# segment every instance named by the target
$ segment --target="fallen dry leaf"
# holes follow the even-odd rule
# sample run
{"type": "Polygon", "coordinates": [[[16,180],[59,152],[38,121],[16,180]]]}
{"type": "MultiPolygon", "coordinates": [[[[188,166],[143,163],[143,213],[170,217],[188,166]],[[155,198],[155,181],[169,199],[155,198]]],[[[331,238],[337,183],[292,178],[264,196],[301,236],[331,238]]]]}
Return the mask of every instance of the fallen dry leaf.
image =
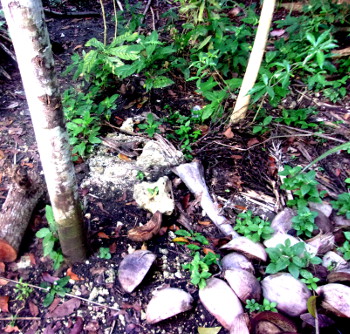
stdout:
{"type": "Polygon", "coordinates": [[[207,226],[211,225],[211,222],[209,221],[200,221],[198,222],[200,225],[207,226]]]}
{"type": "Polygon", "coordinates": [[[248,147],[250,147],[254,145],[259,143],[259,140],[257,138],[253,138],[249,140],[247,144],[248,147]]]}
{"type": "Polygon", "coordinates": [[[172,238],[172,242],[180,242],[189,243],[189,240],[184,237],[177,237],[173,239],[172,238]]]}
{"type": "Polygon", "coordinates": [[[110,237],[104,232],[99,232],[98,235],[99,238],[105,239],[109,239],[110,237]]]}
{"type": "Polygon", "coordinates": [[[79,308],[81,304],[81,300],[74,298],[71,299],[58,306],[54,311],[47,314],[47,317],[63,317],[67,316],[71,314],[77,309],[79,308]]]}
{"type": "Polygon", "coordinates": [[[7,312],[5,313],[9,312],[8,308],[9,296],[0,296],[0,308],[1,312],[7,312]]]}
{"type": "Polygon", "coordinates": [[[228,127],[224,133],[223,133],[225,137],[230,139],[234,137],[234,132],[233,134],[232,130],[230,126],[229,129],[228,127]]]}
{"type": "Polygon", "coordinates": [[[5,271],[5,266],[4,262],[0,262],[0,273],[4,273],[5,271]]]}
{"type": "Polygon", "coordinates": [[[84,322],[82,318],[81,317],[77,317],[76,321],[72,329],[71,328],[70,334],[78,334],[82,333],[84,325],[84,322]]]}
{"type": "Polygon", "coordinates": [[[209,253],[211,253],[216,254],[212,249],[204,247],[203,249],[202,249],[204,254],[207,255],[209,253]]]}
{"type": "Polygon", "coordinates": [[[67,276],[71,277],[69,278],[75,281],[83,280],[85,280],[73,272],[71,267],[69,268],[68,268],[67,272],[67,276]]]}
{"type": "Polygon", "coordinates": [[[128,231],[128,238],[134,241],[138,241],[141,242],[146,241],[150,239],[159,232],[162,222],[162,214],[158,211],[156,211],[152,217],[145,225],[138,227],[136,227],[128,231]]]}
{"type": "Polygon", "coordinates": [[[113,243],[109,246],[110,253],[113,254],[116,252],[117,248],[117,244],[115,242],[113,243]]]}
{"type": "Polygon", "coordinates": [[[118,156],[118,158],[122,160],[123,161],[129,161],[127,162],[132,161],[132,159],[125,155],[121,153],[119,153],[118,156]]]}
{"type": "Polygon", "coordinates": [[[16,326],[7,325],[4,330],[5,333],[9,333],[18,332],[21,330],[16,326]]]}
{"type": "Polygon", "coordinates": [[[222,327],[210,327],[212,328],[208,327],[209,328],[202,327],[198,327],[198,334],[215,334],[219,333],[222,327]]]}
{"type": "Polygon", "coordinates": [[[0,278],[0,286],[4,286],[8,284],[9,282],[7,280],[0,278]]]}
{"type": "Polygon", "coordinates": [[[52,284],[53,283],[57,281],[58,279],[59,281],[59,277],[53,276],[47,272],[43,272],[45,273],[42,273],[42,277],[44,281],[52,284]]]}
{"type": "Polygon", "coordinates": [[[39,312],[38,306],[33,302],[31,301],[29,301],[29,309],[32,316],[34,317],[38,316],[39,312]]]}

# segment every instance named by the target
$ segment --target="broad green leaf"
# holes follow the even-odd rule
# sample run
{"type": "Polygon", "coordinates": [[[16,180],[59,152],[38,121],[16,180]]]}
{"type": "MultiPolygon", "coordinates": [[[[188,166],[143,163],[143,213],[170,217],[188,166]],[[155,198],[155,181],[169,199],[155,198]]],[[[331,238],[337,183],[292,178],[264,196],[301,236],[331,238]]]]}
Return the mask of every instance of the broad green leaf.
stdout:
{"type": "Polygon", "coordinates": [[[44,299],[43,304],[44,307],[47,307],[51,305],[54,299],[54,294],[52,293],[48,293],[44,299]]]}
{"type": "Polygon", "coordinates": [[[174,82],[174,81],[167,77],[163,76],[159,76],[153,79],[153,88],[162,88],[167,87],[175,83],[174,82]]]}
{"type": "Polygon", "coordinates": [[[43,238],[50,234],[52,234],[52,233],[49,228],[42,228],[36,233],[36,237],[39,238],[43,238]]]}
{"type": "Polygon", "coordinates": [[[299,267],[293,263],[291,263],[290,265],[289,263],[288,270],[290,273],[294,278],[298,278],[299,274],[299,267]]]}
{"type": "Polygon", "coordinates": [[[179,236],[188,237],[192,236],[191,235],[191,233],[185,230],[178,230],[174,232],[176,233],[175,234],[179,236]]]}
{"type": "Polygon", "coordinates": [[[314,36],[314,35],[309,32],[307,34],[306,32],[306,37],[307,39],[310,43],[311,44],[314,46],[316,44],[316,40],[314,36]]]}
{"type": "Polygon", "coordinates": [[[101,42],[96,39],[97,38],[93,38],[91,39],[87,42],[86,42],[85,46],[89,47],[92,46],[99,50],[103,50],[105,49],[105,45],[101,42]]]}
{"type": "Polygon", "coordinates": [[[320,50],[318,52],[317,50],[316,56],[317,62],[320,68],[322,69],[324,64],[325,58],[325,57],[324,53],[320,50]]]}
{"type": "Polygon", "coordinates": [[[110,50],[109,49],[109,53],[124,60],[136,60],[139,58],[139,54],[143,48],[141,45],[124,45],[117,47],[110,50]]]}

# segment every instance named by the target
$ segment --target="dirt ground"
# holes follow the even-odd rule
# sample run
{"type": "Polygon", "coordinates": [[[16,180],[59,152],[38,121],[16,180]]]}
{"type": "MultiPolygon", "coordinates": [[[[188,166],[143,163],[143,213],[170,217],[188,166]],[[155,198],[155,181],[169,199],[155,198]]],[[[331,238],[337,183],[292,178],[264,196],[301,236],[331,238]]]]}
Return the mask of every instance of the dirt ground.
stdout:
{"type": "MultiPolygon", "coordinates": [[[[28,299],[23,301],[15,300],[14,284],[1,282],[0,296],[9,296],[7,313],[3,308],[0,317],[0,332],[41,333],[49,334],[54,333],[169,333],[197,333],[197,327],[216,327],[220,325],[199,301],[198,289],[191,284],[188,271],[181,270],[181,265],[191,259],[189,251],[183,246],[172,242],[168,232],[172,230],[174,225],[178,226],[179,211],[163,220],[164,231],[147,243],[147,248],[157,255],[157,260],[140,287],[130,294],[124,292],[118,281],[110,277],[130,248],[140,249],[141,243],[130,241],[126,236],[129,229],[148,221],[151,215],[138,207],[129,190],[106,193],[96,188],[80,189],[80,195],[85,204],[85,222],[89,243],[89,257],[87,261],[75,264],[71,270],[80,278],[74,282],[74,289],[79,290],[81,297],[89,299],[93,287],[107,292],[94,299],[101,306],[80,300],[73,306],[69,306],[59,314],[55,313],[55,306],[70,299],[58,296],[49,308],[41,307],[45,295],[43,291],[35,289],[28,299]],[[148,325],[144,320],[144,310],[152,296],[152,291],[161,286],[178,287],[190,292],[195,301],[193,309],[155,325],[148,325]],[[113,259],[107,260],[98,257],[99,247],[109,247],[113,259]],[[120,310],[112,309],[117,302],[120,310]]],[[[234,135],[231,139],[224,135],[224,124],[219,122],[210,124],[207,132],[193,146],[193,157],[202,162],[209,191],[223,208],[226,216],[232,219],[243,209],[248,208],[259,214],[259,197],[276,198],[275,184],[279,182],[276,167],[272,159],[274,145],[279,145],[288,163],[305,165],[338,143],[310,136],[303,136],[286,127],[276,127],[272,133],[260,136],[252,135],[247,129],[254,115],[253,111],[245,123],[233,129],[234,135]],[[252,191],[254,202],[239,195],[252,191]]],[[[16,64],[5,56],[1,55],[0,65],[10,74],[11,80],[0,76],[0,204],[4,203],[10,183],[13,165],[20,165],[23,169],[41,171],[40,161],[25,96],[16,64]]],[[[47,224],[44,215],[44,208],[48,201],[47,194],[40,202],[35,210],[20,251],[19,261],[0,265],[0,275],[11,280],[20,280],[38,286],[44,281],[52,282],[66,273],[67,267],[54,272],[51,260],[42,255],[42,241],[35,237],[35,233],[47,224]]],[[[70,56],[75,52],[80,52],[86,42],[93,37],[103,40],[103,25],[101,16],[70,17],[53,15],[47,12],[47,23],[52,42],[58,76],[70,62],[70,56]]],[[[350,96],[336,104],[318,99],[314,96],[301,96],[292,85],[292,97],[283,103],[287,105],[297,101],[298,107],[314,106],[320,111],[317,117],[325,122],[343,121],[324,135],[349,141],[350,96]]],[[[133,111],[121,108],[118,112],[118,117],[124,119],[130,115],[151,111],[160,116],[163,105],[170,104],[174,109],[185,108],[188,103],[195,105],[200,98],[193,96],[189,85],[185,91],[177,86],[171,89],[157,90],[149,94],[149,101],[140,108],[133,111]]],[[[194,229],[207,237],[215,251],[224,256],[217,246],[228,241],[221,237],[214,225],[196,224],[201,221],[209,221],[208,217],[203,217],[201,208],[194,203],[194,197],[184,184],[175,185],[176,177],[173,173],[170,177],[174,184],[174,196],[178,204],[188,212],[194,229]]],[[[319,165],[323,170],[317,174],[321,188],[326,190],[330,199],[347,190],[343,181],[350,173],[350,157],[345,151],[322,160],[319,165]]],[[[66,1],[63,9],[100,12],[99,2],[90,1],[66,1]]],[[[89,171],[86,160],[76,164],[77,178],[80,183],[89,171]]],[[[326,333],[346,333],[347,321],[337,319],[336,325],[326,333]]],[[[170,8],[170,2],[156,1],[153,10],[160,13],[170,8]]],[[[69,78],[60,76],[62,91],[71,84],[69,78]]],[[[106,11],[112,13],[112,1],[106,1],[106,11]]],[[[303,328],[300,333],[312,333],[312,328],[303,328]]],[[[272,210],[266,214],[271,217],[278,212],[272,210]]],[[[113,132],[112,128],[106,127],[105,132],[113,132]]],[[[110,21],[109,27],[112,34],[113,26],[110,21]]],[[[152,21],[147,13],[146,22],[152,21]]],[[[216,268],[218,277],[221,268],[216,268]]],[[[62,12],[62,8],[53,8],[62,12]]],[[[259,272],[260,264],[255,268],[259,272]]]]}

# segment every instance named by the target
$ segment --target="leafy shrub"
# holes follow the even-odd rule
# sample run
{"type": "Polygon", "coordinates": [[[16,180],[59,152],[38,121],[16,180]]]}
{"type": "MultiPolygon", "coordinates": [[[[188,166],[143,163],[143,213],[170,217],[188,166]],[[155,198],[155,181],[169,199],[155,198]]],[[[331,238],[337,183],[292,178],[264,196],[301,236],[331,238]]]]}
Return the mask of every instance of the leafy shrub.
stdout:
{"type": "Polygon", "coordinates": [[[346,241],[344,242],[342,247],[337,248],[337,250],[343,254],[345,260],[350,260],[350,232],[344,232],[344,235],[346,239],[346,241]]]}
{"type": "Polygon", "coordinates": [[[319,264],[323,261],[318,257],[313,257],[306,251],[304,242],[300,242],[292,246],[291,241],[287,239],[284,245],[280,244],[273,248],[266,248],[266,252],[267,252],[270,258],[271,262],[266,269],[266,273],[270,274],[274,274],[282,271],[287,269],[293,277],[298,278],[301,270],[302,269],[308,268],[310,264],[319,264]]]}
{"type": "Polygon", "coordinates": [[[303,235],[304,235],[310,238],[312,237],[312,232],[317,229],[317,225],[315,223],[315,219],[318,215],[318,213],[310,210],[308,207],[304,206],[298,208],[297,214],[296,216],[292,218],[292,226],[296,231],[298,236],[303,235]]]}
{"type": "Polygon", "coordinates": [[[333,208],[337,210],[337,215],[345,215],[347,219],[350,219],[350,193],[343,193],[339,195],[336,201],[331,201],[331,204],[333,208]]]}
{"type": "Polygon", "coordinates": [[[271,302],[265,298],[264,297],[262,305],[261,303],[260,305],[255,299],[246,300],[246,304],[245,308],[247,309],[249,313],[260,312],[267,311],[278,312],[277,308],[276,310],[277,303],[273,302],[271,302]]]}
{"type": "Polygon", "coordinates": [[[270,227],[270,222],[262,219],[257,216],[253,216],[252,212],[249,210],[238,214],[234,228],[237,232],[247,237],[253,241],[258,243],[261,239],[265,240],[270,238],[275,231],[270,227]]]}
{"type": "Polygon", "coordinates": [[[47,205],[45,208],[46,212],[46,218],[48,222],[49,226],[48,228],[42,228],[36,233],[36,237],[43,239],[43,256],[49,256],[53,261],[53,267],[56,271],[60,267],[64,259],[61,249],[56,247],[59,242],[57,232],[57,228],[53,213],[51,206],[47,205]]]}

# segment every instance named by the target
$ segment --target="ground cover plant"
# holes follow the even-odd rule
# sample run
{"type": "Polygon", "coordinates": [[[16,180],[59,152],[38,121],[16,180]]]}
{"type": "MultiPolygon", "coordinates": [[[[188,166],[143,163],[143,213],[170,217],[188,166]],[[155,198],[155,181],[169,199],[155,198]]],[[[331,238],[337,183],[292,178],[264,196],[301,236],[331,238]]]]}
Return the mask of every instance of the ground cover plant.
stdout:
{"type": "MultiPolygon", "coordinates": [[[[159,1],[69,1],[46,1],[47,20],[53,44],[58,43],[64,51],[54,52],[62,94],[62,100],[84,214],[84,222],[88,237],[89,257],[84,263],[65,264],[52,211],[47,198],[43,198],[35,210],[17,260],[10,263],[0,263],[0,307],[3,317],[0,321],[1,331],[11,332],[85,333],[224,333],[228,331],[201,299],[211,282],[220,280],[233,289],[225,271],[247,271],[257,285],[265,286],[268,279],[288,274],[312,296],[304,302],[308,309],[302,317],[289,314],[284,305],[296,294],[277,300],[267,297],[265,291],[258,297],[241,297],[240,302],[254,333],[264,315],[277,327],[287,319],[288,327],[282,331],[313,333],[325,324],[333,332],[345,332],[347,317],[339,317],[322,302],[330,297],[324,289],[338,273],[338,263],[327,264],[322,253],[309,246],[310,238],[334,238],[325,246],[349,262],[350,257],[348,225],[339,225],[349,218],[349,120],[346,112],[349,108],[349,60],[337,53],[348,45],[349,6],[311,0],[299,11],[284,8],[284,1],[276,7],[263,62],[255,85],[250,92],[252,99],[246,119],[239,124],[228,127],[228,120],[244,75],[258,24],[261,6],[258,1],[179,0],[159,1]],[[173,172],[167,171],[175,210],[170,214],[154,215],[139,206],[131,193],[134,186],[116,187],[110,179],[97,185],[86,178],[89,173],[108,178],[109,171],[106,157],[131,165],[137,161],[146,140],[158,141],[161,135],[185,155],[185,162],[200,161],[204,167],[200,182],[206,184],[216,210],[213,218],[201,203],[202,197],[194,193],[173,172]],[[154,295],[170,287],[186,291],[194,300],[192,309],[154,324],[149,323],[145,315],[154,295]],[[136,251],[144,251],[136,263],[144,263],[150,254],[156,257],[147,274],[131,293],[121,283],[120,264],[136,251]],[[270,221],[286,207],[295,210],[287,233],[298,239],[295,244],[288,240],[267,248],[264,243],[273,242],[274,232],[270,221]],[[116,133],[138,139],[131,153],[128,140],[114,149],[104,144],[116,133]],[[331,212],[326,233],[315,223],[324,216],[314,209],[314,203],[325,205],[331,212]],[[222,234],[214,223],[215,216],[223,217],[233,231],[233,238],[222,234]],[[242,267],[228,268],[225,257],[234,253],[247,257],[242,267]],[[236,236],[247,242],[249,249],[241,250],[227,248],[236,236]],[[129,238],[132,228],[140,232],[140,239],[129,238]],[[255,246],[268,254],[248,254],[255,246]],[[122,126],[127,119],[132,119],[131,127],[122,126]],[[100,3],[104,8],[104,14],[100,16],[100,3]]],[[[9,82],[0,74],[0,154],[0,200],[2,204],[13,179],[7,171],[13,163],[28,171],[41,171],[31,127],[28,121],[18,71],[0,56],[0,64],[14,79],[9,82]]],[[[132,178],[137,183],[157,180],[152,171],[138,167],[133,172],[132,178]]],[[[145,191],[148,201],[155,201],[162,191],[159,186],[147,186],[145,191]]],[[[0,15],[0,42],[11,48],[7,40],[2,38],[4,26],[0,15]]],[[[167,308],[165,301],[160,308],[159,315],[167,308]]],[[[127,278],[139,277],[133,271],[127,278]]],[[[227,295],[219,298],[221,307],[227,295]]],[[[334,283],[346,287],[341,279],[334,283]]],[[[119,166],[112,170],[119,176],[119,166]]],[[[176,298],[167,298],[175,305],[176,298]]]]}

